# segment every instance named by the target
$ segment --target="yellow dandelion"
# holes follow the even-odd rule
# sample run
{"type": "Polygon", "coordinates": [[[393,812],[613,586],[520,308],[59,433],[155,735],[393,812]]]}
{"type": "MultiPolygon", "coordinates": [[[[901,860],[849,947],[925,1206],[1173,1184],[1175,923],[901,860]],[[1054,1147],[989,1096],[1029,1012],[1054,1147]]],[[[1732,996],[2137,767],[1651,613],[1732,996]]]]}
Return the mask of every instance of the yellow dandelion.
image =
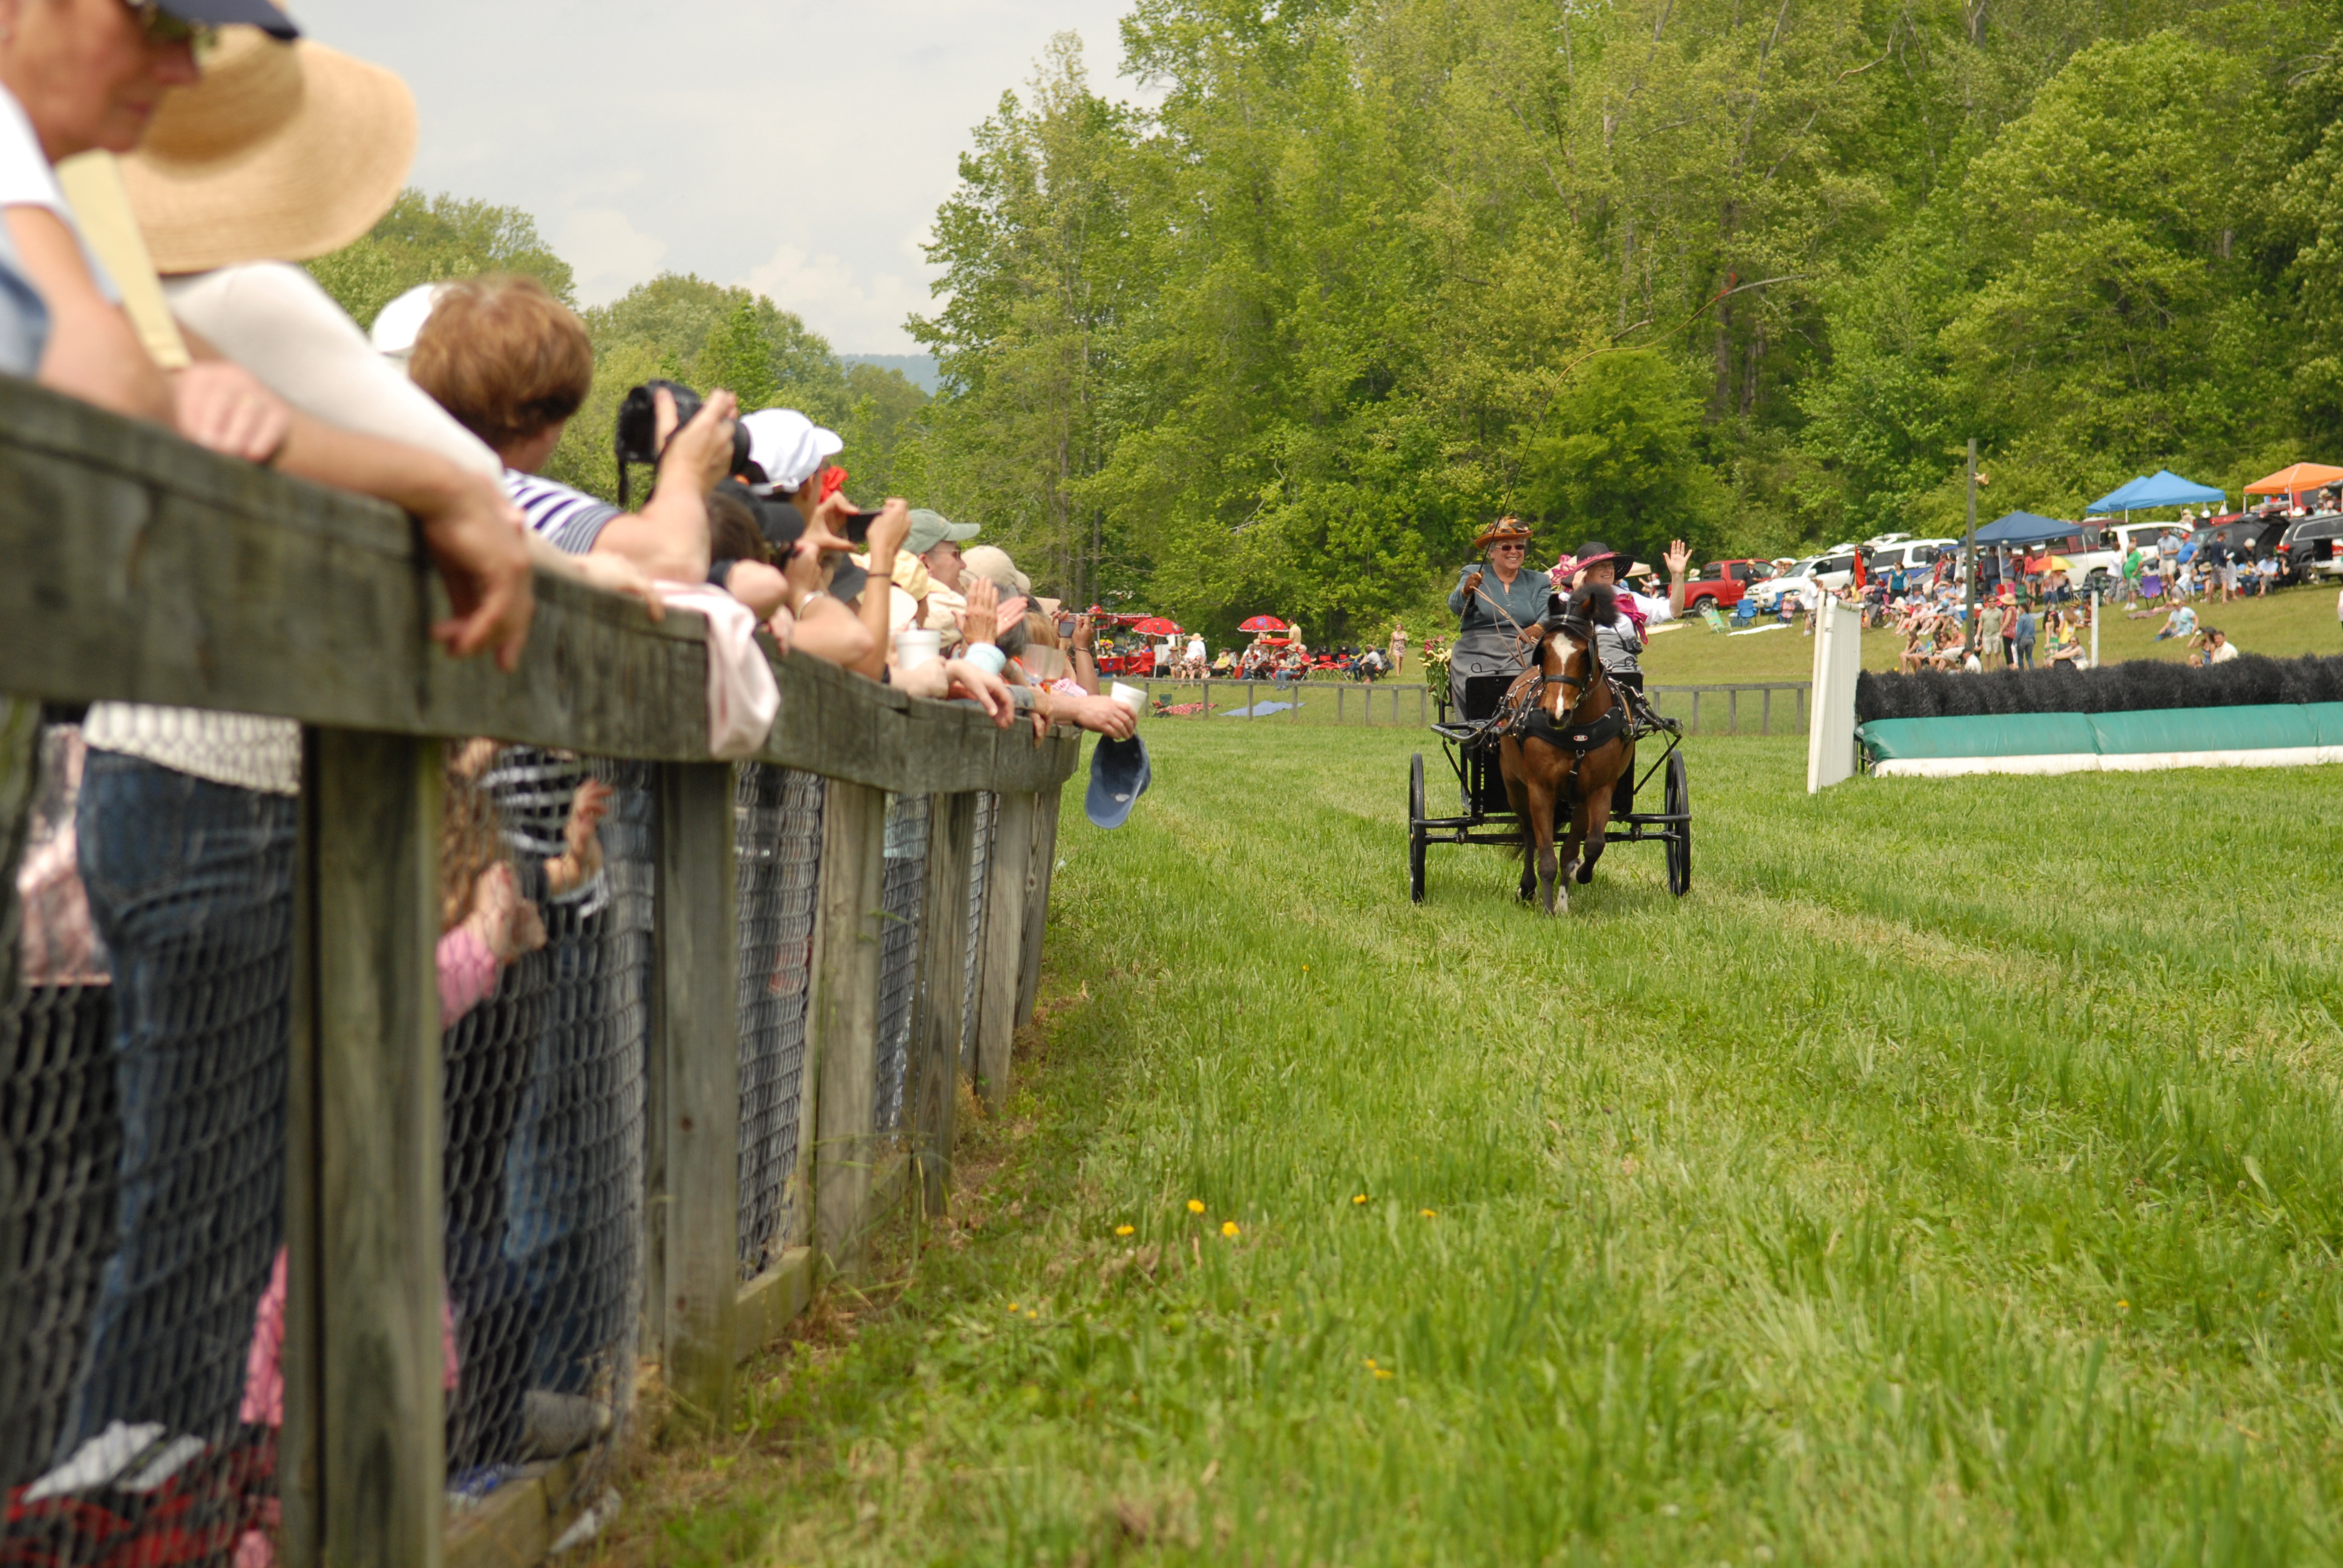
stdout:
{"type": "Polygon", "coordinates": [[[2120,1300],[2116,1303],[2119,1311],[2127,1311],[2129,1303],[2127,1300],[2120,1300]]]}
{"type": "Polygon", "coordinates": [[[1354,1195],[1352,1201],[1354,1205],[1363,1205],[1368,1201],[1368,1195],[1363,1192],[1354,1195]]]}
{"type": "Polygon", "coordinates": [[[1206,1205],[1200,1200],[1191,1198],[1186,1204],[1187,1210],[1192,1214],[1202,1214],[1205,1211],[1206,1205]]]}
{"type": "Polygon", "coordinates": [[[1233,1221],[1227,1221],[1221,1226],[1221,1232],[1224,1237],[1234,1238],[1240,1234],[1240,1226],[1233,1221]]]}
{"type": "Polygon", "coordinates": [[[1017,1313],[1020,1310],[1019,1304],[1015,1302],[1009,1302],[1007,1309],[1010,1313],[1013,1314],[1017,1313]]]}
{"type": "Polygon", "coordinates": [[[1371,1357],[1363,1358],[1363,1362],[1366,1366],[1372,1369],[1377,1365],[1375,1359],[1371,1357]]]}
{"type": "Polygon", "coordinates": [[[1302,972],[1307,973],[1309,970],[1309,966],[1305,964],[1302,966],[1302,972]]]}
{"type": "Polygon", "coordinates": [[[1419,1211],[1421,1217],[1430,1218],[1436,1217],[1437,1211],[1430,1208],[1423,1208],[1419,1211]]]}
{"type": "Polygon", "coordinates": [[[1373,1376],[1379,1380],[1386,1380],[1391,1378],[1395,1374],[1388,1369],[1377,1368],[1373,1372],[1373,1376]]]}
{"type": "Polygon", "coordinates": [[[1127,1223],[1115,1227],[1114,1234],[1120,1237],[1126,1237],[1134,1233],[1135,1227],[1127,1223]]]}
{"type": "Polygon", "coordinates": [[[1024,1315],[1030,1320],[1038,1320],[1038,1312],[1030,1310],[1024,1315]]]}

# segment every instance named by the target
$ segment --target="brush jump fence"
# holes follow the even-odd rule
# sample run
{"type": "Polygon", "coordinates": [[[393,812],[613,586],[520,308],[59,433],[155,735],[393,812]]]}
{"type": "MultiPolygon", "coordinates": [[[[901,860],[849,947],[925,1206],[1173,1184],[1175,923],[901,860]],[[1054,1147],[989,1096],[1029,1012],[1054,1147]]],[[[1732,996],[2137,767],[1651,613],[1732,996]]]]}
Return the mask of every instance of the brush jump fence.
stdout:
{"type": "MultiPolygon", "coordinates": [[[[1234,717],[1248,713],[1265,722],[1421,726],[1430,723],[1433,709],[1431,689],[1424,683],[1167,679],[1143,679],[1150,712],[1160,700],[1171,706],[1205,704],[1193,717],[1234,717]],[[1263,715],[1257,710],[1263,703],[1293,705],[1263,715]]],[[[1693,733],[1805,733],[1810,681],[1776,682],[1646,686],[1647,693],[1662,713],[1684,720],[1693,733]]]]}
{"type": "Polygon", "coordinates": [[[1061,787],[1080,755],[1072,734],[998,729],[967,707],[920,701],[804,658],[775,660],[780,716],[754,759],[709,761],[702,624],[540,578],[538,618],[517,671],[446,658],[426,637],[447,606],[411,523],[385,508],[215,457],[155,429],[0,379],[0,857],[27,897],[0,900],[0,1422],[7,1561],[228,1563],[255,1531],[291,1566],[533,1562],[602,1500],[646,1385],[679,1418],[722,1427],[738,1363],[802,1308],[823,1280],[865,1270],[872,1229],[902,1202],[944,1211],[960,1081],[997,1107],[1008,1092],[1011,1031],[1033,1009],[1061,787]],[[126,701],[297,721],[297,797],[187,782],[171,809],[198,829],[159,849],[133,832],[156,770],[82,745],[81,705],[126,701]],[[438,855],[465,754],[548,936],[443,1030],[438,855]],[[589,779],[610,790],[600,871],[560,893],[529,882],[589,779]],[[59,863],[84,872],[96,934],[60,951],[47,905],[59,863]],[[155,887],[116,886],[115,869],[141,855],[155,887]],[[218,918],[169,921],[194,900],[218,918]]]}

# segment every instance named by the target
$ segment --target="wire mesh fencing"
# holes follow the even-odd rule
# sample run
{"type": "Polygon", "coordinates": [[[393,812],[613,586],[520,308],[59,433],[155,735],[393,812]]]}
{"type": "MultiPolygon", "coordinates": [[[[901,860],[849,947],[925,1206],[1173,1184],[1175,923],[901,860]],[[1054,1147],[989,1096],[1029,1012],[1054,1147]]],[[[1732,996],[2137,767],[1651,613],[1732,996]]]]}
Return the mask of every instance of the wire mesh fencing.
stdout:
{"type": "MultiPolygon", "coordinates": [[[[242,1542],[272,1527],[279,1382],[268,1337],[271,1300],[280,1302],[285,1081],[289,1020],[296,796],[183,772],[127,751],[85,748],[82,729],[61,723],[44,733],[42,788],[15,878],[25,912],[19,951],[23,990],[0,1002],[0,1320],[9,1339],[0,1378],[0,1463],[7,1494],[0,1561],[56,1563],[228,1562],[242,1542]]],[[[238,736],[226,735],[195,763],[244,778],[238,736]]],[[[125,747],[150,740],[134,710],[113,731],[125,747]]],[[[270,759],[250,771],[271,782],[270,759]]]]}
{"type": "MultiPolygon", "coordinates": [[[[640,1282],[646,1054],[653,980],[657,810],[649,765],[474,741],[451,757],[441,849],[442,937],[444,1265],[452,1332],[447,1370],[451,1500],[459,1509],[548,1461],[589,1449],[607,1455],[631,1411],[640,1282]],[[466,991],[461,936],[501,902],[493,885],[508,879],[542,930],[510,932],[488,934],[496,965],[466,991]]],[[[601,1465],[588,1462],[580,1485],[599,1478],[601,1465]]]]}
{"type": "Polygon", "coordinates": [[[883,1134],[901,1131],[910,1039],[915,1018],[930,819],[930,798],[925,795],[890,796],[884,828],[884,872],[882,881],[880,993],[875,1064],[874,1131],[883,1134]]]}
{"type": "Polygon", "coordinates": [[[735,790],[738,882],[739,1083],[739,1235],[741,1279],[749,1280],[774,1264],[794,1236],[792,1178],[798,1164],[804,1081],[807,1012],[826,786],[820,776],[753,762],[739,768],[735,790]]]}
{"type": "Polygon", "coordinates": [[[999,804],[999,797],[990,791],[978,793],[972,829],[960,1053],[962,1074],[973,1081],[977,1069],[976,1060],[980,968],[989,884],[988,869],[999,804]]]}

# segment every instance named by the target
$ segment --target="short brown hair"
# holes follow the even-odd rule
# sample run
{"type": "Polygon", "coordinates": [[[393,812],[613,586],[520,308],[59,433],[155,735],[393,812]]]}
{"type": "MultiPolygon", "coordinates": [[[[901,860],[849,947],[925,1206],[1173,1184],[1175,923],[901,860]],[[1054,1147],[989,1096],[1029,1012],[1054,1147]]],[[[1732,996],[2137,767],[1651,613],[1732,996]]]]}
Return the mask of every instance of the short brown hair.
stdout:
{"type": "Polygon", "coordinates": [[[592,347],[583,323],[531,276],[502,274],[454,282],[440,292],[415,345],[408,367],[411,377],[461,423],[498,451],[574,416],[590,390],[593,370],[592,347]]]}

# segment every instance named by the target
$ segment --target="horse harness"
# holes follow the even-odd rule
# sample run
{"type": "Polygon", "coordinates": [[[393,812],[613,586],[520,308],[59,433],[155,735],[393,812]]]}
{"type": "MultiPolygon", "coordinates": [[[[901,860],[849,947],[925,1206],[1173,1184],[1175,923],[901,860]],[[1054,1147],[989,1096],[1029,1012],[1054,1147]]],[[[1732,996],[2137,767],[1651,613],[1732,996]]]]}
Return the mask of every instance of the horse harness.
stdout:
{"type": "Polygon", "coordinates": [[[1634,723],[1630,705],[1594,653],[1593,626],[1582,618],[1567,617],[1556,620],[1554,628],[1580,638],[1586,643],[1591,671],[1584,680],[1574,680],[1566,675],[1549,675],[1542,669],[1525,670],[1507,694],[1506,700],[1491,729],[1497,733],[1533,738],[1573,755],[1572,775],[1587,754],[1627,734],[1634,723]],[[1572,714],[1599,681],[1612,689],[1614,702],[1610,710],[1590,723],[1557,723],[1546,709],[1544,698],[1549,686],[1562,686],[1572,714]]]}

